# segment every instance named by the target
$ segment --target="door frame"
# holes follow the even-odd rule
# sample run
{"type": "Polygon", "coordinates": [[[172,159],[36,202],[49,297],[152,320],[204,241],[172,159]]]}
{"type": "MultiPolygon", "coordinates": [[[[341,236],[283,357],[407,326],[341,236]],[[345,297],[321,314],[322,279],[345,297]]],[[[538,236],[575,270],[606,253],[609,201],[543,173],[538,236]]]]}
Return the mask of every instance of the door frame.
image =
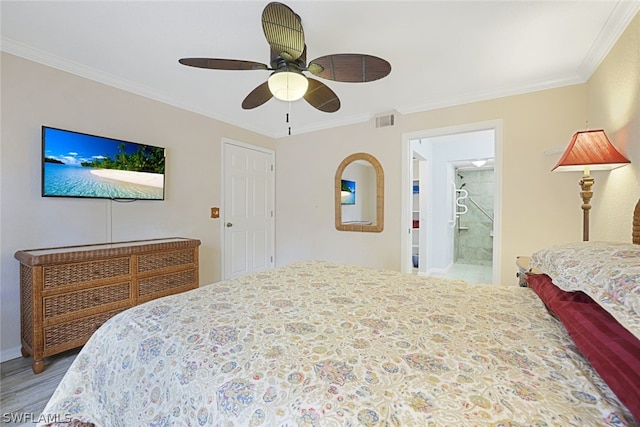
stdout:
{"type": "Polygon", "coordinates": [[[502,207],[502,119],[492,120],[440,128],[428,129],[402,134],[402,151],[401,160],[402,164],[400,218],[400,246],[401,259],[400,272],[412,274],[411,253],[411,229],[412,173],[412,157],[411,140],[444,136],[492,129],[494,133],[494,157],[495,161],[494,170],[494,224],[492,279],[493,283],[501,283],[501,249],[502,217],[501,213],[502,207]]]}
{"type": "Polygon", "coordinates": [[[271,269],[275,264],[275,219],[276,215],[275,208],[275,151],[273,150],[258,146],[223,137],[221,147],[221,199],[222,211],[220,225],[220,256],[221,280],[225,280],[227,275],[226,268],[225,250],[226,246],[225,237],[225,208],[224,204],[226,200],[225,188],[228,177],[226,167],[226,150],[229,145],[245,149],[261,152],[270,156],[273,167],[269,185],[270,191],[268,197],[272,199],[273,214],[269,223],[270,231],[272,237],[270,248],[272,254],[271,269]]]}

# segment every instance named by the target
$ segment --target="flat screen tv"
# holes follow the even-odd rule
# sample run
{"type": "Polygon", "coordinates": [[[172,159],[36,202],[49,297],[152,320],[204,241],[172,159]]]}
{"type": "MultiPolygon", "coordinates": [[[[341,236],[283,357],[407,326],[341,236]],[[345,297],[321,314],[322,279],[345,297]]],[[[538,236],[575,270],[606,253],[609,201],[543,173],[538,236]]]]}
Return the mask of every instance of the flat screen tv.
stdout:
{"type": "Polygon", "coordinates": [[[120,200],[164,200],[165,166],[165,152],[164,148],[43,126],[42,131],[42,197],[67,197],[96,198],[120,200]]]}

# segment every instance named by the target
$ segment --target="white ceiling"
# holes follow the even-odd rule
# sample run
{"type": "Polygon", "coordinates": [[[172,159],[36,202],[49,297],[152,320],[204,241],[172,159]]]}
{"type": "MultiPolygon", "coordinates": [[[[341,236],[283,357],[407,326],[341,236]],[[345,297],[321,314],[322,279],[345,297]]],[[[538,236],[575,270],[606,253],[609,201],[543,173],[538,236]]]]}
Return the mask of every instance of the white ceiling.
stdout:
{"type": "Polygon", "coordinates": [[[390,76],[370,83],[343,83],[323,80],[341,99],[342,107],[337,113],[321,113],[302,100],[290,104],[274,99],[253,110],[243,110],[240,105],[247,94],[269,77],[269,71],[225,71],[198,69],[178,64],[179,57],[205,57],[249,60],[269,64],[269,47],[262,32],[261,13],[267,1],[0,1],[2,50],[54,67],[274,137],[287,135],[286,113],[290,111],[292,134],[365,121],[394,110],[402,114],[583,82],[587,81],[640,7],[640,1],[522,1],[320,1],[288,0],[284,1],[301,17],[310,59],[333,53],[363,53],[382,57],[392,64],[390,76]]]}

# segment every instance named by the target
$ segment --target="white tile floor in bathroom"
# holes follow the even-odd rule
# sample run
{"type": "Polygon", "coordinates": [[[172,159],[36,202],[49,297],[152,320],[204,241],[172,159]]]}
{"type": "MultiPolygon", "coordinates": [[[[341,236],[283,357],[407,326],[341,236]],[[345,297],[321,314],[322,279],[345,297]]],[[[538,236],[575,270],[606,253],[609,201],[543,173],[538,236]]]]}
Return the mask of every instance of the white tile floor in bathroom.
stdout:
{"type": "Polygon", "coordinates": [[[432,274],[432,276],[463,280],[472,284],[492,284],[492,266],[487,266],[455,263],[446,274],[432,274]]]}

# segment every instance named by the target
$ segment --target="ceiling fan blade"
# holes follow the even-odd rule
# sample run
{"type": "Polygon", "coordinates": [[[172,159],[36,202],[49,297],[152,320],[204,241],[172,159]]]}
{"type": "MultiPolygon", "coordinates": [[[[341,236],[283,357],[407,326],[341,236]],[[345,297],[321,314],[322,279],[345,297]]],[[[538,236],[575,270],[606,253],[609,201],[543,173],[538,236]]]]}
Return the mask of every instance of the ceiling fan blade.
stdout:
{"type": "Polygon", "coordinates": [[[314,79],[308,78],[309,86],[304,96],[304,98],[310,105],[319,110],[325,112],[329,112],[329,113],[338,111],[341,105],[338,97],[330,88],[320,81],[314,79]]]}
{"type": "Polygon", "coordinates": [[[201,68],[223,70],[267,70],[268,66],[261,63],[250,61],[228,59],[206,58],[183,58],[178,61],[183,65],[201,68]]]}
{"type": "Polygon", "coordinates": [[[299,61],[302,65],[303,67],[306,63],[307,57],[307,46],[305,43],[303,50],[303,51],[299,58],[299,61]]]}
{"type": "Polygon", "coordinates": [[[307,69],[313,74],[326,79],[343,82],[367,82],[377,80],[387,76],[391,70],[391,65],[385,60],[381,58],[369,55],[361,54],[335,54],[321,57],[311,61],[307,69]]]}
{"type": "Polygon", "coordinates": [[[263,31],[271,49],[288,61],[297,59],[302,55],[305,45],[303,28],[301,24],[300,17],[287,6],[278,2],[271,2],[264,8],[262,16],[262,23],[263,31]]]}
{"type": "Polygon", "coordinates": [[[242,109],[252,109],[260,106],[272,98],[272,94],[269,89],[268,82],[264,82],[247,95],[247,97],[243,100],[242,105],[242,109]]]}

